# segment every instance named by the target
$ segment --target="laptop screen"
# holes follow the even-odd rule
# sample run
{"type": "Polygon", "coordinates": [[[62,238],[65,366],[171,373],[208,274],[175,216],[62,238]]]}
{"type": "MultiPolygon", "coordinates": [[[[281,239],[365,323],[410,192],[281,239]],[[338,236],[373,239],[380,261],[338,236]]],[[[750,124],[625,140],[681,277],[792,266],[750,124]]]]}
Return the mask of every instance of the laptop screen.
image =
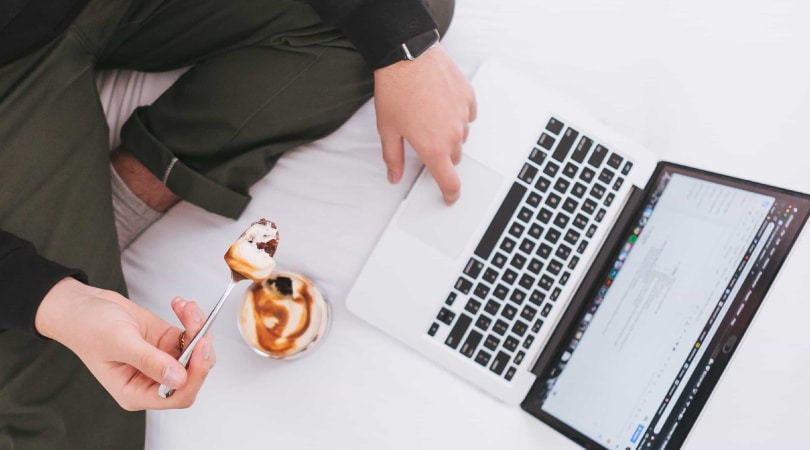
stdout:
{"type": "Polygon", "coordinates": [[[677,448],[682,444],[807,218],[810,202],[806,196],[678,166],[661,163],[638,213],[596,286],[591,286],[574,320],[565,328],[562,344],[525,401],[523,407],[586,447],[616,449],[677,448]]]}

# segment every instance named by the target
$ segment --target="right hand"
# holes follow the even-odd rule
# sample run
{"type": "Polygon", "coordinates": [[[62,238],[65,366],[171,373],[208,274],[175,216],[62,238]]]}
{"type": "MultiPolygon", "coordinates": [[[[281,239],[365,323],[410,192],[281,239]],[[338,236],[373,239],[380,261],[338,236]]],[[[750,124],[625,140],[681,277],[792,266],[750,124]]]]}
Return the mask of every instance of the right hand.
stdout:
{"type": "MultiPolygon", "coordinates": [[[[72,278],[65,278],[57,283],[47,294],[40,305],[35,320],[35,325],[40,334],[60,342],[76,354],[114,399],[126,410],[185,408],[193,403],[209,371],[216,362],[210,335],[201,339],[193,352],[187,370],[177,360],[180,354],[179,339],[183,330],[171,325],[152,313],[115,292],[88,286],[72,278]],[[162,383],[176,390],[168,400],[158,396],[158,386],[162,383]]],[[[186,344],[190,341],[201,327],[206,316],[194,302],[188,302],[178,297],[172,301],[172,308],[186,330],[186,344]]]]}
{"type": "Polygon", "coordinates": [[[446,204],[453,204],[460,196],[461,183],[454,166],[460,162],[462,155],[462,144],[466,141],[469,130],[469,123],[476,119],[477,107],[474,89],[439,43],[414,60],[410,61],[401,61],[374,71],[375,87],[374,101],[377,115],[377,126],[383,149],[383,158],[387,166],[389,183],[400,182],[404,168],[404,141],[409,142],[435,180],[446,204]]]}

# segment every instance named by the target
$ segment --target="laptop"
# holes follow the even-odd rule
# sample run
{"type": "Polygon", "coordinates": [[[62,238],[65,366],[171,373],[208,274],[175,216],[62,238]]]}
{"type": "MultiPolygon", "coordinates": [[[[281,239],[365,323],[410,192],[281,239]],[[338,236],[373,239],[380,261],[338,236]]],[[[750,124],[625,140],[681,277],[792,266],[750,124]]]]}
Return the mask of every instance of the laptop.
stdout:
{"type": "Polygon", "coordinates": [[[636,449],[681,447],[808,219],[810,196],[673,163],[657,161],[654,155],[591,117],[586,112],[521,73],[494,62],[484,63],[473,78],[479,113],[458,168],[463,194],[454,206],[446,207],[430,174],[423,170],[385,229],[347,297],[347,309],[462,378],[503,401],[517,405],[586,448],[636,449]]]}

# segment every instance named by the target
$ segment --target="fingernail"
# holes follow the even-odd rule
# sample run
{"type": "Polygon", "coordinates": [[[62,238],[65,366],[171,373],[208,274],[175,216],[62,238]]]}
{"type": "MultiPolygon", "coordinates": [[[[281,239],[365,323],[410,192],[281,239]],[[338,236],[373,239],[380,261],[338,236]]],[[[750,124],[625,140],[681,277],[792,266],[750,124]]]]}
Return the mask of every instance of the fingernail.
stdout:
{"type": "Polygon", "coordinates": [[[180,387],[181,379],[181,375],[177,369],[173,365],[169,365],[164,369],[163,374],[163,384],[172,388],[176,389],[180,387]]]}
{"type": "Polygon", "coordinates": [[[204,346],[203,349],[203,359],[207,361],[208,360],[210,359],[211,353],[211,342],[207,341],[204,346]]]}
{"type": "Polygon", "coordinates": [[[387,173],[387,176],[389,183],[394,184],[395,182],[395,173],[389,169],[387,173]]]}

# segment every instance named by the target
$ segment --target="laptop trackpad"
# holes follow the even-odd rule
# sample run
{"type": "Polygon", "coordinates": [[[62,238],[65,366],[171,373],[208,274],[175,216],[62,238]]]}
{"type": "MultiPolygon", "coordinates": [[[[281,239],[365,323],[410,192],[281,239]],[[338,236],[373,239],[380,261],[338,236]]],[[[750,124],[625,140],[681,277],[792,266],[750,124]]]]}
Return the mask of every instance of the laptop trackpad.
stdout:
{"type": "Polygon", "coordinates": [[[408,201],[397,223],[399,227],[415,236],[428,245],[440,251],[452,259],[456,259],[469,242],[471,235],[479,225],[493,198],[498,191],[503,177],[496,172],[470,157],[465,155],[460,164],[456,167],[461,180],[461,196],[453,206],[447,206],[443,201],[439,189],[430,173],[425,169],[410,192],[408,201]]]}

